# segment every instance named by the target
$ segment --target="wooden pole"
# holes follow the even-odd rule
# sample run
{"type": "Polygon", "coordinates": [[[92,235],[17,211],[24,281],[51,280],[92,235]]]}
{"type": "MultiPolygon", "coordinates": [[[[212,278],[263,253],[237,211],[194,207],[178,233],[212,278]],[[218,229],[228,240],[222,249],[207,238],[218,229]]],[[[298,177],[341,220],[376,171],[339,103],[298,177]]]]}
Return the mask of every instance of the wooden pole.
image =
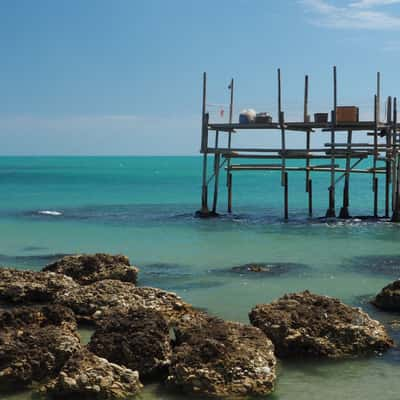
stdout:
{"type": "Polygon", "coordinates": [[[202,145],[203,161],[202,184],[202,201],[200,213],[203,217],[209,214],[208,205],[208,198],[207,175],[207,159],[208,137],[208,123],[209,117],[206,111],[206,100],[207,84],[207,80],[206,71],[203,74],[203,91],[202,114],[202,145]]]}
{"type": "MultiPolygon", "coordinates": [[[[386,163],[385,186],[385,218],[389,218],[390,200],[390,196],[391,174],[391,152],[386,150],[386,163]]],[[[387,100],[387,123],[389,126],[386,132],[386,144],[388,148],[391,146],[391,116],[391,97],[389,96],[387,100]]]]}
{"type": "MultiPolygon", "coordinates": [[[[305,181],[306,187],[306,193],[308,193],[308,214],[311,218],[312,214],[312,206],[313,208],[312,199],[312,184],[310,166],[310,158],[306,158],[306,183],[305,181]]],[[[310,118],[308,114],[308,110],[309,88],[309,78],[307,74],[305,77],[304,104],[304,114],[303,118],[305,123],[309,122],[310,118]]],[[[307,155],[310,151],[311,143],[311,131],[309,128],[306,133],[306,147],[307,155]]]]}
{"type": "MultiPolygon", "coordinates": [[[[231,161],[232,160],[228,159],[227,164],[227,174],[226,176],[227,180],[226,182],[228,190],[227,189],[228,199],[228,213],[231,213],[232,189],[231,184],[232,186],[232,180],[230,169],[231,161]]],[[[228,88],[230,91],[230,95],[229,118],[229,124],[231,125],[233,121],[233,111],[234,89],[234,80],[232,77],[230,84],[228,88]]],[[[231,149],[232,137],[232,131],[230,130],[228,134],[228,151],[232,150],[231,149]]]]}
{"type": "MultiPolygon", "coordinates": [[[[377,161],[378,155],[378,128],[377,130],[378,122],[378,96],[377,93],[374,97],[374,135],[373,152],[374,150],[373,159],[373,167],[372,184],[372,188],[374,195],[374,205],[373,203],[374,217],[377,218],[378,216],[378,193],[379,189],[378,180],[376,176],[377,161]]],[[[378,93],[378,88],[377,91],[378,93]]]]}
{"type": "Polygon", "coordinates": [[[400,159],[398,151],[399,151],[397,144],[398,144],[397,131],[398,128],[397,123],[397,99],[395,96],[393,104],[393,154],[394,160],[396,164],[396,172],[394,178],[394,183],[392,188],[395,192],[395,200],[394,209],[392,217],[392,222],[400,222],[400,159]]]}
{"type": "Polygon", "coordinates": [[[285,220],[288,220],[289,215],[288,208],[288,200],[289,202],[288,195],[288,174],[289,173],[285,172],[284,177],[284,216],[285,220]]]}
{"type": "Polygon", "coordinates": [[[353,131],[349,130],[347,136],[347,146],[348,154],[346,160],[346,166],[345,179],[343,193],[343,205],[340,211],[340,218],[346,219],[350,218],[349,211],[349,186],[350,172],[351,162],[350,155],[352,140],[352,132],[353,131]]]}
{"type": "MultiPolygon", "coordinates": [[[[217,216],[217,212],[218,190],[219,181],[220,159],[220,153],[216,152],[214,156],[214,193],[213,202],[212,213],[217,216]]],[[[219,131],[217,130],[215,134],[215,148],[218,149],[219,135],[219,131]]]]}
{"type": "Polygon", "coordinates": [[[229,170],[228,173],[228,213],[232,213],[232,174],[229,170]]]}
{"type": "Polygon", "coordinates": [[[377,118],[376,120],[378,125],[380,122],[380,116],[381,108],[380,104],[381,100],[381,76],[380,72],[377,72],[377,111],[376,109],[377,114],[377,118]]]}
{"type": "Polygon", "coordinates": [[[331,161],[331,183],[329,189],[329,206],[325,216],[328,218],[332,218],[336,216],[335,209],[335,148],[335,129],[336,125],[337,95],[337,74],[336,65],[333,68],[333,97],[334,109],[332,112],[332,121],[331,126],[332,124],[331,137],[331,151],[332,149],[331,156],[332,154],[331,161]]]}
{"type": "Polygon", "coordinates": [[[379,191],[378,184],[378,179],[376,176],[373,181],[374,202],[374,217],[377,218],[378,218],[378,195],[379,191]]]}

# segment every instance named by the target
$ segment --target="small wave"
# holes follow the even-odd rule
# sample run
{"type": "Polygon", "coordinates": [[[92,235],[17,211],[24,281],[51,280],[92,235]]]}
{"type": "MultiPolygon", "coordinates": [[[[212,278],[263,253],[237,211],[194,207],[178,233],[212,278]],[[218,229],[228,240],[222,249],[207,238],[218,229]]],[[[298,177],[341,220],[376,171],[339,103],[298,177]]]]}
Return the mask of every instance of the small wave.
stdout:
{"type": "Polygon", "coordinates": [[[49,210],[41,210],[36,213],[40,215],[57,216],[62,216],[63,214],[62,212],[49,210]]]}

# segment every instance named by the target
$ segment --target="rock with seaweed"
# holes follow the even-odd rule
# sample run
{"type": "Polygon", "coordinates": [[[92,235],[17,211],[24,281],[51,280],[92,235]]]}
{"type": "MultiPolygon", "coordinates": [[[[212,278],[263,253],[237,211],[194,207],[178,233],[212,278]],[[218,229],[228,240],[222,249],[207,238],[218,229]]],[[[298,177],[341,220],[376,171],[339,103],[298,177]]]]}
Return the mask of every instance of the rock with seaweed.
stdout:
{"type": "Polygon", "coordinates": [[[131,309],[140,308],[149,308],[160,312],[167,320],[172,325],[194,312],[193,307],[185,302],[176,294],[159,289],[147,287],[137,287],[131,283],[114,280],[102,280],[86,286],[79,286],[71,290],[62,291],[57,294],[56,303],[69,307],[74,311],[80,321],[93,322],[100,322],[100,324],[115,313],[128,313],[131,309]]]}
{"type": "Polygon", "coordinates": [[[377,307],[383,310],[389,311],[400,312],[400,280],[396,280],[383,288],[376,296],[372,303],[377,307]]]}
{"type": "Polygon", "coordinates": [[[0,303],[7,304],[20,304],[25,305],[39,303],[47,303],[52,302],[55,298],[55,294],[61,291],[65,293],[70,290],[78,288],[80,286],[70,278],[64,275],[51,272],[38,272],[26,270],[21,270],[6,268],[0,268],[0,303]]]}
{"type": "Polygon", "coordinates": [[[170,329],[167,321],[160,312],[149,308],[140,308],[138,309],[133,309],[119,313],[117,312],[111,315],[100,324],[92,337],[88,347],[90,351],[99,356],[105,358],[109,361],[126,367],[139,372],[141,378],[145,379],[152,378],[157,378],[166,374],[172,353],[171,342],[170,329]]]}
{"type": "Polygon", "coordinates": [[[63,367],[58,376],[39,389],[40,393],[49,395],[54,398],[73,399],[83,398],[97,400],[121,400],[134,397],[141,391],[142,385],[139,380],[139,376],[138,372],[112,363],[103,358],[99,357],[85,349],[74,354],[63,367]]]}
{"type": "Polygon", "coordinates": [[[62,258],[53,263],[46,266],[42,271],[48,271],[66,275],[72,278],[78,283],[82,285],[87,285],[99,281],[107,279],[111,279],[134,283],[137,282],[138,269],[130,264],[129,258],[123,255],[111,255],[102,253],[92,254],[70,255],[62,258]]]}
{"type": "Polygon", "coordinates": [[[233,398],[240,397],[266,395],[273,391],[276,377],[275,372],[276,363],[273,344],[262,333],[258,328],[238,323],[228,322],[215,318],[210,317],[204,319],[184,330],[180,336],[172,357],[167,384],[171,388],[178,390],[190,396],[233,398]]]}
{"type": "Polygon", "coordinates": [[[70,356],[81,349],[81,343],[76,328],[76,323],[73,313],[69,310],[60,306],[20,307],[0,311],[0,388],[11,385],[28,386],[35,382],[40,382],[56,376],[70,356]]]}
{"type": "Polygon", "coordinates": [[[317,295],[306,291],[301,293],[288,294],[269,304],[258,305],[251,310],[249,317],[252,324],[260,328],[274,343],[277,355],[281,357],[292,357],[296,356],[337,358],[350,357],[384,351],[394,344],[385,329],[378,321],[372,319],[359,308],[354,308],[344,304],[340,300],[331,297],[317,295]]]}

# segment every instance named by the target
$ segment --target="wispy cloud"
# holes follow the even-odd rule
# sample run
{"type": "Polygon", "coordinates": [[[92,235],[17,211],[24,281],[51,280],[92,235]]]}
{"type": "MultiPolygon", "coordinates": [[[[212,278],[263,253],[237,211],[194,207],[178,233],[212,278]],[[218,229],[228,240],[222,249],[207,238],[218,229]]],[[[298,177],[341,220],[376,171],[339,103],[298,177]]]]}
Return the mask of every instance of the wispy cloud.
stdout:
{"type": "Polygon", "coordinates": [[[400,30],[400,14],[396,15],[384,9],[384,6],[392,5],[400,2],[400,0],[367,0],[349,1],[345,4],[340,6],[326,0],[299,0],[306,8],[306,10],[312,13],[314,17],[309,21],[315,25],[338,29],[354,29],[377,30],[400,30]]]}

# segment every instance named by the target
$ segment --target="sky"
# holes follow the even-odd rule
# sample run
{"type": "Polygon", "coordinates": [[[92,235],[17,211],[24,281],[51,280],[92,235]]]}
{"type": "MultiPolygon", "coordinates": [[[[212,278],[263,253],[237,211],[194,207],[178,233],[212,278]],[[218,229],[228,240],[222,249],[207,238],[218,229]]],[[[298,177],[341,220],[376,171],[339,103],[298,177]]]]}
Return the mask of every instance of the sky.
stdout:
{"type": "MultiPolygon", "coordinates": [[[[235,79],[235,120],[241,110],[247,108],[269,112],[276,118],[277,67],[281,68],[283,81],[283,107],[288,120],[302,119],[304,75],[310,75],[310,112],[329,112],[332,108],[332,66],[338,66],[339,105],[359,105],[362,118],[372,119],[373,99],[375,92],[377,70],[382,73],[382,97],[400,95],[400,0],[145,0],[0,0],[0,155],[198,155],[200,144],[202,78],[203,70],[208,74],[208,109],[213,121],[224,122],[219,112],[227,107],[229,96],[228,85],[231,78],[235,79]]],[[[280,139],[274,133],[234,138],[234,144],[267,143],[280,139]]],[[[302,140],[297,133],[289,145],[302,140]]]]}

